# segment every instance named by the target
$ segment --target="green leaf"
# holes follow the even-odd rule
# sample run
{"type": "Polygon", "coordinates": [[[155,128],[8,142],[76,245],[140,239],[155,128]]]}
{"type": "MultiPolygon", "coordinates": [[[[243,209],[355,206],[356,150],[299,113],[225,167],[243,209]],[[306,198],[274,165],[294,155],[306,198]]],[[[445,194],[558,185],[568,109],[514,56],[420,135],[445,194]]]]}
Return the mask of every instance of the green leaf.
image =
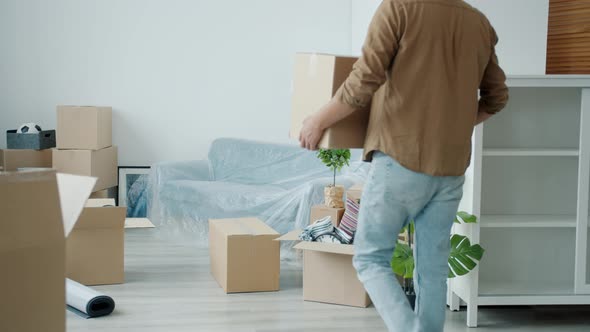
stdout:
{"type": "Polygon", "coordinates": [[[451,250],[448,261],[449,269],[449,278],[453,278],[457,276],[461,276],[465,275],[474,269],[482,258],[485,251],[479,244],[471,245],[469,239],[465,236],[454,234],[451,238],[451,250]]]}
{"type": "Polygon", "coordinates": [[[330,150],[326,149],[320,149],[317,154],[318,158],[329,168],[334,171],[340,171],[345,165],[349,165],[349,162],[351,157],[351,153],[349,149],[334,149],[330,150]]]}
{"type": "Polygon", "coordinates": [[[468,224],[473,223],[477,223],[477,217],[466,212],[464,212],[462,211],[457,213],[454,223],[466,223],[468,224]]]}
{"type": "Polygon", "coordinates": [[[391,263],[392,271],[397,275],[406,278],[406,279],[413,278],[414,268],[415,267],[414,262],[413,250],[407,244],[398,243],[395,248],[391,263]]]}

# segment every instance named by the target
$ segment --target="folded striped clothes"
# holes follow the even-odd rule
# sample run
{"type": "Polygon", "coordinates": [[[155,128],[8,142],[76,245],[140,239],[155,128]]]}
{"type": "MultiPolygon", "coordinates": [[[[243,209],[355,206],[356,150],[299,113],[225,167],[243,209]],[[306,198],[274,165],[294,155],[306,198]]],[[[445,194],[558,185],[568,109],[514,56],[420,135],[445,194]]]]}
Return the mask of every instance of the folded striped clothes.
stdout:
{"type": "Polygon", "coordinates": [[[300,235],[300,239],[305,241],[322,242],[326,239],[333,243],[334,239],[343,244],[352,244],[354,240],[354,236],[356,232],[358,219],[359,203],[355,200],[351,199],[347,199],[346,206],[346,210],[342,219],[338,227],[334,227],[330,216],[325,217],[306,227],[300,235]],[[327,238],[326,235],[330,235],[327,238]]]}
{"type": "Polygon", "coordinates": [[[339,225],[336,230],[339,235],[345,240],[344,243],[347,244],[352,244],[354,240],[354,236],[356,232],[357,228],[358,220],[358,214],[360,207],[359,203],[355,200],[347,197],[346,203],[346,207],[345,212],[339,225]]]}

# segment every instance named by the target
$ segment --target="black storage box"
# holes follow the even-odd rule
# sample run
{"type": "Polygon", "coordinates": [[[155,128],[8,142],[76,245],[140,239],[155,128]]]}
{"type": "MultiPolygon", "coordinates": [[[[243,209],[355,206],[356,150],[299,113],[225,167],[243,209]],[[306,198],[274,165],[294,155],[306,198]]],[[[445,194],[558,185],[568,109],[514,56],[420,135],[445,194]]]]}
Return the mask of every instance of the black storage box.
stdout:
{"type": "Polygon", "coordinates": [[[6,136],[7,134],[7,149],[32,149],[37,150],[48,149],[56,147],[56,130],[48,130],[42,131],[38,133],[32,134],[23,134],[17,133],[17,130],[8,130],[6,136]]]}

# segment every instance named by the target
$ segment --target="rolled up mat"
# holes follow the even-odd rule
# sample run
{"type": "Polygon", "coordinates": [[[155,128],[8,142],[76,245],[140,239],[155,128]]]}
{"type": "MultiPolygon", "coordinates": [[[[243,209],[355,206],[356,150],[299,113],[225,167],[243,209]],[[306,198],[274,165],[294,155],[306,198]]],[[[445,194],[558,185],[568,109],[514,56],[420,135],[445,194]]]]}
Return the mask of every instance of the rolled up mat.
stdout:
{"type": "Polygon", "coordinates": [[[112,298],[74,281],[70,279],[66,279],[66,302],[70,310],[86,318],[91,318],[103,316],[111,314],[115,307],[115,303],[112,298]]]}

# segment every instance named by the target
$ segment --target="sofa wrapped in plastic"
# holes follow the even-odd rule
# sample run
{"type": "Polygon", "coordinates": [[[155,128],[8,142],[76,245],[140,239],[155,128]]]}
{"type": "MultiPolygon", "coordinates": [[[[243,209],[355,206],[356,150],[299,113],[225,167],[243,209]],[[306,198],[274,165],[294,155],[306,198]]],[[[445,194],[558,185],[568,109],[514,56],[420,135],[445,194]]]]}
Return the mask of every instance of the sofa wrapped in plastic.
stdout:
{"type": "MultiPolygon", "coordinates": [[[[304,228],[309,222],[311,206],[323,203],[323,188],[333,182],[333,173],[316,157],[316,153],[308,151],[294,145],[285,145],[224,138],[214,141],[211,145],[207,160],[172,162],[164,162],[153,165],[150,173],[148,216],[160,230],[161,234],[190,239],[206,246],[208,231],[208,218],[258,217],[280,233],[284,233],[297,228],[304,228]]],[[[360,161],[361,151],[353,150],[351,165],[339,172],[335,182],[347,188],[366,179],[369,165],[360,161]]]]}

